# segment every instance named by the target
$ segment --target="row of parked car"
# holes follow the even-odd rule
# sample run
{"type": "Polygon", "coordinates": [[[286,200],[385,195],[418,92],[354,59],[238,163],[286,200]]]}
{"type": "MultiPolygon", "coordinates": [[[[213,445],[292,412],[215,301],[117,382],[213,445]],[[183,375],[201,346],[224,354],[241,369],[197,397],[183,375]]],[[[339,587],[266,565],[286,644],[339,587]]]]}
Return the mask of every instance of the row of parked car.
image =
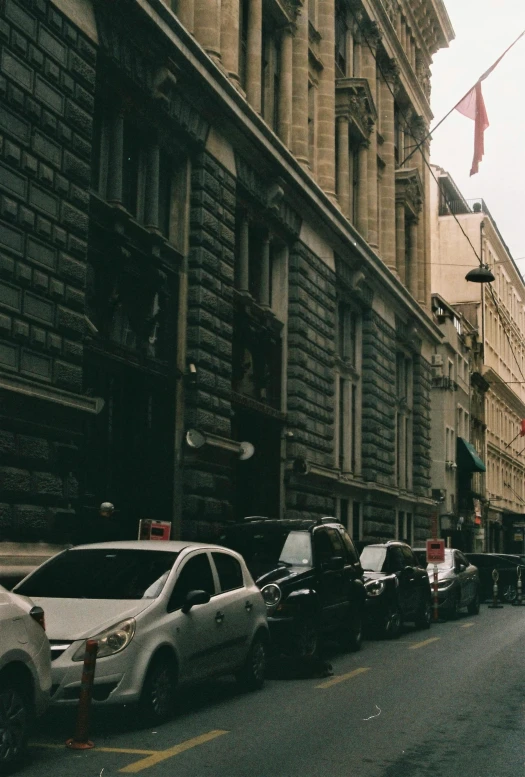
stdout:
{"type": "MultiPolygon", "coordinates": [[[[219,544],[138,541],[91,544],[70,548],[41,565],[16,586],[12,595],[0,588],[1,647],[0,655],[0,773],[14,767],[21,759],[31,719],[43,709],[47,694],[55,704],[72,705],[78,702],[86,638],[96,639],[98,650],[93,699],[98,704],[135,704],[146,721],[156,723],[169,717],[178,687],[217,675],[234,673],[244,689],[258,689],[263,685],[267,658],[270,652],[306,659],[317,656],[323,639],[337,639],[345,650],[360,650],[365,628],[390,639],[398,636],[405,621],[427,630],[432,622],[431,589],[424,551],[397,541],[367,545],[360,555],[343,525],[333,518],[314,520],[274,520],[255,516],[225,530],[219,544]]],[[[445,563],[439,567],[438,588],[440,607],[454,617],[463,606],[476,615],[483,594],[478,571],[460,551],[447,549],[445,563]]]]}

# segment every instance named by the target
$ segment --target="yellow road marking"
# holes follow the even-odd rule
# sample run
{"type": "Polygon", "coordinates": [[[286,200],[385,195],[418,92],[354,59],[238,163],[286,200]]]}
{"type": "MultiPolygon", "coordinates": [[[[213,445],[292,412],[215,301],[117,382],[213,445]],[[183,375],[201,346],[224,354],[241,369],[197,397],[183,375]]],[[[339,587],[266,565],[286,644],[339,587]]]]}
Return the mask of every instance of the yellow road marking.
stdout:
{"type": "Polygon", "coordinates": [[[461,624],[462,629],[463,628],[469,628],[475,625],[474,623],[470,622],[471,623],[467,623],[461,624]]]}
{"type": "Polygon", "coordinates": [[[230,732],[223,730],[213,730],[205,734],[195,737],[166,750],[154,752],[147,757],[129,765],[119,770],[120,773],[136,773],[148,768],[177,755],[196,746],[203,744],[230,732]]]}
{"type": "Polygon", "coordinates": [[[439,637],[433,637],[421,642],[411,645],[408,649],[412,650],[421,648],[440,639],[439,637]]]}
{"type": "Polygon", "coordinates": [[[327,681],[315,686],[317,688],[325,689],[333,686],[334,685],[352,678],[360,674],[370,671],[370,668],[361,667],[350,672],[342,675],[336,676],[327,681]]]}

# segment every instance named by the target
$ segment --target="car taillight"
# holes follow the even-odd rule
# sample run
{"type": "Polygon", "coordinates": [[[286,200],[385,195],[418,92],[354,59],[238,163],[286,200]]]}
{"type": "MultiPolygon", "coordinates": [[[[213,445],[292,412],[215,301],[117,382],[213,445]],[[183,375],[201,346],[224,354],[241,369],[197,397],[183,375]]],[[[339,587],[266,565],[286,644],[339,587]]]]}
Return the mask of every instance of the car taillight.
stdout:
{"type": "Polygon", "coordinates": [[[34,606],[30,611],[30,615],[43,629],[45,632],[45,617],[44,610],[39,606],[34,606]]]}

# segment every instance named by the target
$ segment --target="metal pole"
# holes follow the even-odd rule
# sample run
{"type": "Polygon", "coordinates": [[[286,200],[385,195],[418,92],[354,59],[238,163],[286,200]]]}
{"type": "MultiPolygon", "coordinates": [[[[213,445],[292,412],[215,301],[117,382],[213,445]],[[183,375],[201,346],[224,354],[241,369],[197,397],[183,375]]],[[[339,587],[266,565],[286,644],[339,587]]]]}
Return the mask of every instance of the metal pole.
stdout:
{"type": "Polygon", "coordinates": [[[80,693],[76,725],[74,737],[67,740],[65,745],[71,749],[76,749],[80,750],[94,748],[94,743],[88,739],[88,731],[92,692],[95,674],[96,659],[98,648],[98,642],[95,640],[88,639],[86,643],[86,648],[80,689],[80,693]]]}
{"type": "Polygon", "coordinates": [[[489,608],[502,608],[503,605],[500,605],[498,599],[499,599],[498,594],[498,586],[499,572],[495,568],[492,573],[493,585],[493,597],[492,604],[488,605],[489,608]]]}

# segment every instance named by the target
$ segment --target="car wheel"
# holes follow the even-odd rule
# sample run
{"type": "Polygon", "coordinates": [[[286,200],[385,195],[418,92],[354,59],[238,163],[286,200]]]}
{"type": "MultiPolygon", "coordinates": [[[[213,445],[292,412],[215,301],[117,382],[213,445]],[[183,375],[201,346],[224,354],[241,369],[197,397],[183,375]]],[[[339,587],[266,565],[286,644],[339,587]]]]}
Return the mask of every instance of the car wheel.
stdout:
{"type": "Polygon", "coordinates": [[[313,617],[305,616],[297,619],[293,627],[291,638],[291,653],[294,658],[310,658],[317,655],[319,646],[319,630],[316,622],[313,617]]]}
{"type": "Polygon", "coordinates": [[[511,584],[503,587],[502,595],[503,601],[509,603],[513,603],[517,598],[517,587],[511,584]]]}
{"type": "Polygon", "coordinates": [[[389,608],[382,625],[381,630],[382,636],[386,639],[396,639],[400,636],[402,628],[402,617],[400,609],[397,603],[392,603],[389,608]]]}
{"type": "Polygon", "coordinates": [[[29,730],[32,718],[32,705],[27,691],[21,684],[11,680],[0,681],[0,775],[8,774],[20,765],[25,752],[29,730]]]}
{"type": "Polygon", "coordinates": [[[427,600],[424,604],[423,607],[418,616],[415,620],[415,624],[417,628],[422,629],[429,629],[431,625],[432,619],[432,607],[430,601],[427,600]]]}
{"type": "Polygon", "coordinates": [[[475,615],[479,614],[480,608],[480,602],[479,591],[477,588],[473,601],[468,605],[467,610],[470,615],[475,615]]]}
{"type": "Polygon", "coordinates": [[[363,617],[361,612],[357,610],[351,610],[346,621],[341,630],[340,643],[343,649],[348,651],[355,652],[359,651],[362,645],[363,629],[363,617]]]}
{"type": "Polygon", "coordinates": [[[149,723],[160,723],[169,718],[173,711],[177,679],[177,675],[174,660],[163,656],[154,659],[149,668],[144,682],[139,704],[140,714],[143,720],[149,723]]]}
{"type": "Polygon", "coordinates": [[[237,674],[237,680],[243,689],[252,691],[261,689],[264,685],[266,669],[267,655],[267,642],[261,635],[257,635],[254,639],[251,646],[242,669],[237,674]]]}

